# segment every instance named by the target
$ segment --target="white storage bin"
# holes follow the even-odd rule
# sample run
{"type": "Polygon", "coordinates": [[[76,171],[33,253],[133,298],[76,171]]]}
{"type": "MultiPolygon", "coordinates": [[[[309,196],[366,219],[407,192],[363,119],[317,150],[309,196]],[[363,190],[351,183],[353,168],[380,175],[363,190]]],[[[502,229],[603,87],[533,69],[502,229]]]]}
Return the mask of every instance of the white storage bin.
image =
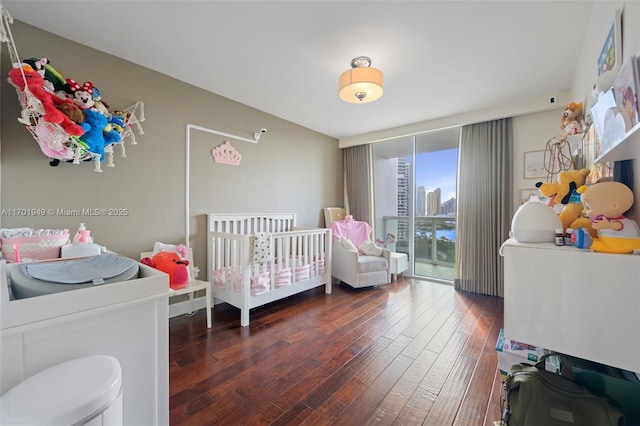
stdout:
{"type": "Polygon", "coordinates": [[[65,362],[46,369],[28,378],[11,389],[0,398],[0,424],[5,425],[88,425],[121,425],[123,421],[122,398],[122,377],[120,364],[116,358],[109,356],[91,356],[65,362]]]}

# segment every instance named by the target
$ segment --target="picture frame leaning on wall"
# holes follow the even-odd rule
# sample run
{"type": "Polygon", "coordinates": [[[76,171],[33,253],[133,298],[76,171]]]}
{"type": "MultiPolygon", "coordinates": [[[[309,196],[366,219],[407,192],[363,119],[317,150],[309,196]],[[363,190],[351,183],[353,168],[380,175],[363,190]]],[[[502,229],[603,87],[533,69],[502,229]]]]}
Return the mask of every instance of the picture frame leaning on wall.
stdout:
{"type": "Polygon", "coordinates": [[[524,179],[538,179],[547,177],[547,172],[544,167],[544,156],[545,150],[538,151],[530,151],[524,153],[524,179]]]}
{"type": "Polygon", "coordinates": [[[614,12],[614,17],[606,37],[602,48],[600,54],[597,59],[598,75],[599,77],[609,71],[615,71],[619,69],[622,63],[622,37],[621,24],[622,10],[617,8],[614,12]]]}

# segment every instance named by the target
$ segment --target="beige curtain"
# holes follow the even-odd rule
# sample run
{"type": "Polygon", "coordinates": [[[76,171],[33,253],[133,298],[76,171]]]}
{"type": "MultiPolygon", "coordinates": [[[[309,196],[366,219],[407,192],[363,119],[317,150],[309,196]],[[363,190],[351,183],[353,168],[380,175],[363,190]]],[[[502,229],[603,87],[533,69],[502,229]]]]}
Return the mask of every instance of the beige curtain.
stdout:
{"type": "Polygon", "coordinates": [[[512,176],[513,152],[512,119],[508,118],[489,122],[470,125],[462,127],[459,156],[458,199],[456,242],[456,277],[453,283],[456,289],[470,292],[503,297],[503,262],[498,253],[501,245],[508,237],[512,215],[512,176]]]}
{"type": "Polygon", "coordinates": [[[373,181],[372,171],[371,148],[371,144],[356,146],[343,149],[344,181],[345,207],[348,214],[352,215],[354,219],[367,222],[373,226],[372,215],[373,209],[372,190],[371,186],[373,181]]]}

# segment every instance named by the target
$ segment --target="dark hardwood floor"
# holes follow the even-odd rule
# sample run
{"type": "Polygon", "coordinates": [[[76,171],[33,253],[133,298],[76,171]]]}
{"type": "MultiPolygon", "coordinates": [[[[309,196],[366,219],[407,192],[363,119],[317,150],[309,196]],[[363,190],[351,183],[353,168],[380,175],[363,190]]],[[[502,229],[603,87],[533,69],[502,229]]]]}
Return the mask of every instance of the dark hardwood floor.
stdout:
{"type": "Polygon", "coordinates": [[[205,312],[170,319],[170,424],[213,425],[366,425],[492,425],[499,417],[500,383],[495,345],[503,320],[503,299],[455,291],[452,286],[410,279],[401,279],[396,282],[375,288],[355,290],[341,285],[334,285],[332,295],[325,295],[323,287],[252,310],[250,327],[240,328],[239,310],[226,304],[215,305],[212,329],[206,329],[205,312]]]}

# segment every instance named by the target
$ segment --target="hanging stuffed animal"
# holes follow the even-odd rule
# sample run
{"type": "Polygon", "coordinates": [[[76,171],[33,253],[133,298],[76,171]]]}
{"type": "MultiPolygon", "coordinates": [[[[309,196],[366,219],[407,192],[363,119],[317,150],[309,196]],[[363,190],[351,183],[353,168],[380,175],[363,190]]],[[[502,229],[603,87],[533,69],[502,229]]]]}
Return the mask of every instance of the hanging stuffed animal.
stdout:
{"type": "Polygon", "coordinates": [[[108,118],[112,115],[109,110],[110,106],[102,97],[101,93],[97,87],[93,86],[92,94],[94,103],[94,108],[95,108],[102,113],[108,118]]]}
{"type": "Polygon", "coordinates": [[[94,107],[95,103],[93,99],[93,82],[85,82],[81,85],[74,80],[70,78],[66,79],[65,92],[69,94],[72,101],[82,109],[85,110],[94,107]]]}
{"type": "Polygon", "coordinates": [[[121,136],[114,130],[108,130],[108,120],[103,114],[95,110],[89,109],[83,111],[85,116],[85,119],[84,123],[90,127],[80,138],[80,140],[87,144],[87,150],[92,153],[100,156],[100,160],[101,162],[104,158],[105,147],[121,140],[121,136]]]}
{"type": "Polygon", "coordinates": [[[24,63],[31,65],[31,67],[42,75],[45,81],[45,90],[55,93],[63,90],[65,83],[65,79],[51,64],[50,60],[46,58],[29,58],[22,61],[24,63]]]}
{"type": "MultiPolygon", "coordinates": [[[[80,126],[69,119],[66,115],[56,108],[56,105],[62,104],[64,100],[53,94],[43,89],[44,83],[43,77],[29,65],[23,64],[22,68],[12,68],[9,72],[9,82],[20,91],[24,93],[25,88],[40,101],[43,110],[41,113],[44,120],[50,123],[57,124],[70,136],[79,136],[84,133],[84,129],[80,126]]],[[[22,123],[26,125],[34,125],[37,123],[22,123]]]]}
{"type": "Polygon", "coordinates": [[[45,75],[45,71],[46,71],[45,67],[50,61],[46,58],[30,58],[22,61],[22,62],[27,64],[31,66],[33,70],[37,71],[44,79],[44,84],[43,88],[51,93],[55,93],[54,84],[46,80],[45,75]]]}
{"type": "Polygon", "coordinates": [[[70,120],[76,123],[82,123],[86,120],[82,110],[76,105],[68,99],[65,99],[63,103],[57,105],[58,110],[65,114],[70,120]]]}

